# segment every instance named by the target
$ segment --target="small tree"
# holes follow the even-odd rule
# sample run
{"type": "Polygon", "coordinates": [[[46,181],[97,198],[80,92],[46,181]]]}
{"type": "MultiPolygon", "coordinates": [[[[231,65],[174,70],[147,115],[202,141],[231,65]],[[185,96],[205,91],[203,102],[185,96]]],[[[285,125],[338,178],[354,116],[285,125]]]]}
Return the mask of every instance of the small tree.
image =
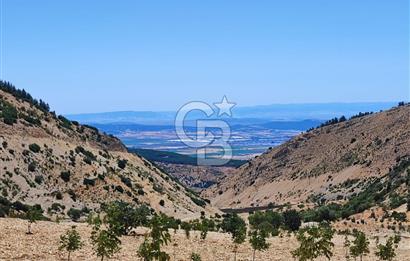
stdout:
{"type": "Polygon", "coordinates": [[[70,261],[70,257],[71,253],[79,249],[83,246],[83,243],[81,242],[81,238],[79,234],[75,228],[77,228],[73,225],[71,229],[66,231],[65,234],[61,235],[60,238],[60,245],[59,249],[60,251],[65,250],[68,252],[68,259],[66,260],[70,261]]]}
{"type": "Polygon", "coordinates": [[[100,257],[102,261],[106,258],[112,257],[115,253],[119,252],[121,243],[116,233],[113,229],[108,228],[104,229],[102,227],[102,221],[99,216],[91,218],[91,222],[93,226],[91,236],[91,241],[93,245],[94,252],[96,253],[97,257],[100,257]]]}
{"type": "Polygon", "coordinates": [[[368,254],[369,252],[369,242],[364,233],[360,231],[359,231],[355,233],[355,237],[350,248],[350,252],[353,257],[360,257],[360,260],[362,261],[362,257],[368,254]]]}
{"type": "Polygon", "coordinates": [[[251,237],[249,240],[253,249],[253,261],[255,260],[255,255],[257,250],[259,251],[263,251],[268,249],[269,248],[269,244],[266,241],[267,233],[260,231],[259,231],[256,230],[251,233],[251,237]]]}
{"type": "Polygon", "coordinates": [[[396,240],[395,237],[390,237],[387,241],[385,245],[381,244],[378,244],[377,247],[377,251],[376,249],[375,255],[379,257],[381,261],[382,260],[386,260],[390,261],[393,260],[396,255],[395,251],[397,248],[400,240],[396,240]]]}
{"type": "Polygon", "coordinates": [[[200,225],[200,238],[203,240],[205,240],[207,236],[209,230],[209,226],[208,221],[207,219],[202,219],[202,221],[200,225]]]}
{"type": "Polygon", "coordinates": [[[166,245],[171,241],[171,237],[165,224],[166,216],[154,216],[151,222],[151,231],[149,237],[145,237],[145,239],[138,251],[139,256],[140,256],[146,261],[148,261],[156,259],[162,261],[170,260],[170,256],[165,252],[161,251],[161,246],[166,245]]]}
{"type": "Polygon", "coordinates": [[[190,237],[190,232],[192,228],[192,225],[190,223],[186,222],[182,222],[181,225],[181,229],[183,229],[185,233],[186,238],[189,239],[190,237]]]}
{"type": "Polygon", "coordinates": [[[32,234],[31,229],[33,223],[36,223],[36,221],[41,219],[42,217],[42,212],[40,208],[36,206],[31,206],[26,213],[26,218],[28,221],[28,230],[26,234],[32,234]]]}
{"type": "Polygon", "coordinates": [[[127,235],[131,232],[132,229],[138,226],[149,226],[149,218],[151,214],[150,210],[147,206],[143,205],[137,208],[128,203],[121,201],[114,201],[103,208],[106,214],[104,218],[104,223],[107,223],[110,228],[115,231],[118,236],[127,235]]]}
{"type": "Polygon", "coordinates": [[[305,228],[300,230],[296,237],[300,244],[299,248],[293,251],[292,250],[292,255],[297,258],[301,261],[312,260],[321,256],[325,256],[328,260],[333,255],[332,250],[334,245],[331,241],[333,237],[334,232],[328,227],[323,226],[315,227],[317,226],[305,228]]]}
{"type": "Polygon", "coordinates": [[[237,249],[239,245],[243,243],[245,241],[246,237],[246,224],[244,220],[236,214],[230,214],[225,217],[222,222],[221,227],[224,232],[232,233],[231,234],[233,239],[233,243],[235,244],[234,256],[234,260],[236,260],[237,249]]]}
{"type": "Polygon", "coordinates": [[[348,237],[348,235],[345,235],[344,241],[345,255],[346,259],[349,259],[349,250],[351,242],[350,241],[348,237]]]}

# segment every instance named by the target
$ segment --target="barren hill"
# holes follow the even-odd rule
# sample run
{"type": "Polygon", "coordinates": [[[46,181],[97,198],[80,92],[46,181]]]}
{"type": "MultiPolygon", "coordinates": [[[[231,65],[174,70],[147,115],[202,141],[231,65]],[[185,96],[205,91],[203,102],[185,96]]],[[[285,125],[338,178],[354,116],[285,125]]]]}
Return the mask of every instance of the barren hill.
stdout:
{"type": "Polygon", "coordinates": [[[91,209],[98,209],[101,203],[117,200],[122,200],[139,204],[147,204],[157,211],[181,218],[197,214],[204,210],[209,210],[204,201],[163,172],[141,157],[128,153],[125,147],[117,138],[101,133],[95,128],[70,121],[49,111],[48,105],[31,98],[26,92],[9,90],[10,85],[1,81],[0,96],[0,196],[12,202],[20,202],[31,205],[39,203],[47,216],[64,215],[72,208],[86,212],[91,209]]]}
{"type": "MultiPolygon", "coordinates": [[[[216,206],[233,208],[255,206],[264,206],[270,203],[278,204],[287,202],[295,204],[321,201],[326,202],[338,201],[342,202],[352,198],[376,183],[395,182],[394,191],[403,196],[408,192],[403,180],[410,163],[410,105],[406,104],[386,111],[373,114],[362,114],[349,120],[315,129],[299,135],[291,140],[277,147],[273,148],[239,168],[234,174],[227,175],[218,181],[218,184],[205,191],[204,195],[213,198],[216,206]]],[[[392,188],[386,185],[386,190],[392,188]]]]}

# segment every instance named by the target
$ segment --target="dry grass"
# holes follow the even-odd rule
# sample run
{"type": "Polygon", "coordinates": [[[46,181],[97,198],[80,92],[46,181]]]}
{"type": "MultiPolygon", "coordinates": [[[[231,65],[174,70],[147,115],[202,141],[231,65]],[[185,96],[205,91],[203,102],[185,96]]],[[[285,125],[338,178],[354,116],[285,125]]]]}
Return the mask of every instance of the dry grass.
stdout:
{"type": "MultiPolygon", "coordinates": [[[[67,254],[59,252],[58,247],[59,237],[65,230],[70,228],[75,223],[65,222],[60,224],[49,222],[39,222],[33,226],[34,235],[25,235],[27,221],[16,219],[0,219],[0,260],[65,260],[67,254]]],[[[165,248],[166,252],[170,254],[171,260],[188,261],[192,252],[200,253],[202,260],[216,261],[217,260],[233,260],[233,247],[229,235],[220,233],[209,233],[207,240],[201,241],[197,233],[192,233],[190,239],[186,239],[183,231],[177,231],[175,234],[172,230],[172,242],[165,248]]],[[[297,247],[297,242],[293,236],[285,236],[268,239],[271,246],[268,251],[261,253],[257,253],[256,260],[294,260],[289,252],[297,247]]],[[[111,260],[141,260],[137,255],[136,250],[143,240],[143,236],[135,237],[128,236],[121,238],[123,249],[111,260]]],[[[99,260],[93,253],[89,240],[90,228],[85,224],[76,224],[84,242],[85,242],[85,247],[72,255],[73,260],[99,260]]],[[[406,236],[401,242],[398,251],[398,256],[395,260],[410,260],[410,239],[406,236]]],[[[334,239],[335,247],[333,260],[344,260],[343,236],[336,235],[334,239]]],[[[251,260],[252,256],[252,251],[249,244],[245,243],[238,248],[237,261],[251,260]]],[[[371,242],[371,254],[362,260],[377,260],[373,253],[375,248],[373,239],[371,242]]],[[[382,235],[381,242],[385,240],[382,235]]]]}

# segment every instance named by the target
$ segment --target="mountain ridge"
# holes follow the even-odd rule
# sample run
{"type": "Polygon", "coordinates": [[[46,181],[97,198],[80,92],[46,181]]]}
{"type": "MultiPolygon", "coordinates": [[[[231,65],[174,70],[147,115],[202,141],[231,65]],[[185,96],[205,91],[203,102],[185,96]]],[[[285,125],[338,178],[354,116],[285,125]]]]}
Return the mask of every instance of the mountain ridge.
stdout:
{"type": "MultiPolygon", "coordinates": [[[[212,199],[217,207],[232,208],[237,208],[253,206],[263,206],[272,203],[276,204],[289,203],[297,204],[302,203],[313,203],[318,200],[325,202],[345,202],[366,189],[371,182],[377,179],[389,180],[385,178],[401,161],[405,162],[410,155],[410,104],[400,104],[403,105],[382,112],[354,117],[350,120],[313,129],[305,132],[253,159],[233,173],[220,179],[217,184],[202,193],[212,199]]],[[[401,174],[405,173],[406,167],[401,174]]]]}

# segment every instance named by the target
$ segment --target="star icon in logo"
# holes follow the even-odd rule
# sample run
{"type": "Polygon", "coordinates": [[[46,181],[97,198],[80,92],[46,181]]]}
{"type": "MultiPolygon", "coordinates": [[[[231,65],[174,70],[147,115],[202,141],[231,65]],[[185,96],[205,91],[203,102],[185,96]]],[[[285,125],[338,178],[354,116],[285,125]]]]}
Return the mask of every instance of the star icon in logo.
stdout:
{"type": "Polygon", "coordinates": [[[219,117],[225,114],[230,117],[232,117],[232,111],[231,111],[234,106],[236,106],[236,103],[228,101],[226,96],[225,95],[220,103],[214,103],[214,104],[218,109],[218,115],[219,117]]]}

